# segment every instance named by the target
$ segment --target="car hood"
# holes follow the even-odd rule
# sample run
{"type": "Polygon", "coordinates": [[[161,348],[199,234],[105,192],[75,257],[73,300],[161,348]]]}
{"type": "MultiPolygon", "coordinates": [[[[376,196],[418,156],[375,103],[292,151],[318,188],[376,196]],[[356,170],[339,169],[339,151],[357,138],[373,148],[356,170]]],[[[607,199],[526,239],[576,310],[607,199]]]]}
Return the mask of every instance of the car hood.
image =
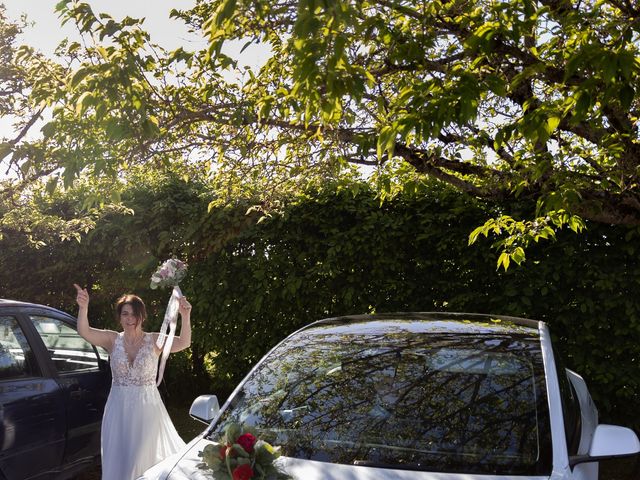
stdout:
{"type": "MultiPolygon", "coordinates": [[[[293,480],[408,480],[504,480],[508,479],[529,480],[548,480],[549,476],[512,476],[469,474],[422,472],[337,464],[286,457],[280,457],[277,462],[282,471],[290,475],[293,480]]],[[[202,438],[196,438],[182,451],[158,464],[146,472],[139,480],[213,480],[211,471],[201,469],[202,460],[199,454],[210,441],[202,438]]]]}

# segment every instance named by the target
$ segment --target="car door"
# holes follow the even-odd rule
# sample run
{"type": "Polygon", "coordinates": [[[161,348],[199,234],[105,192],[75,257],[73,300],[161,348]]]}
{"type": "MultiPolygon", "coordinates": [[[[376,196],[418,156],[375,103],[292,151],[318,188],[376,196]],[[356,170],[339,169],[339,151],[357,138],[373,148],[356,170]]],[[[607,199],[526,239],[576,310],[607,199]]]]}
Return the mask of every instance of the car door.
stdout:
{"type": "Polygon", "coordinates": [[[66,429],[64,416],[59,413],[64,410],[64,401],[62,392],[58,384],[49,374],[45,365],[41,364],[37,358],[42,349],[30,328],[25,328],[25,319],[17,310],[4,309],[0,311],[0,421],[2,425],[0,432],[0,469],[4,477],[11,479],[22,479],[39,478],[40,473],[53,471],[59,468],[64,455],[65,437],[66,429]]]}
{"type": "Polygon", "coordinates": [[[67,426],[66,445],[64,460],[66,465],[90,461],[100,454],[100,430],[103,413],[110,386],[110,373],[106,359],[106,352],[102,350],[103,359],[96,348],[85,340],[77,333],[75,319],[59,316],[49,312],[32,312],[29,317],[37,333],[42,339],[57,374],[57,381],[63,393],[67,426]]]}

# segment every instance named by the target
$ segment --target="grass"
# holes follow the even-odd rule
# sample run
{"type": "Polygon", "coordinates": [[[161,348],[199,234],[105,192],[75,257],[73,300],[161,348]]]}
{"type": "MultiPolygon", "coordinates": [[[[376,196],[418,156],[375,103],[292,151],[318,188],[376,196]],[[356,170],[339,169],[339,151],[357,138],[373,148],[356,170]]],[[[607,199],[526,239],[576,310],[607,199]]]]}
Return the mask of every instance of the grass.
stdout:
{"type": "Polygon", "coordinates": [[[640,455],[636,455],[636,456],[618,460],[613,460],[601,462],[600,469],[600,480],[637,480],[640,476],[640,455]]]}
{"type": "Polygon", "coordinates": [[[189,405],[184,406],[168,406],[167,409],[175,427],[182,439],[187,443],[202,432],[206,428],[205,424],[195,420],[189,416],[188,409],[189,411],[189,405]]]}

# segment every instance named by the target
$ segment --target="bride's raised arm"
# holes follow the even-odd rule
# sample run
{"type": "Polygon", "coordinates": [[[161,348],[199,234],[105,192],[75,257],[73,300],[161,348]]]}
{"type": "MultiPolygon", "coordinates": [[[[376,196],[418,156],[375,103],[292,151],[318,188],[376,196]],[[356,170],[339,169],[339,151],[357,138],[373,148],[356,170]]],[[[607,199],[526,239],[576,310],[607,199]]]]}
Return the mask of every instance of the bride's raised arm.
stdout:
{"type": "Polygon", "coordinates": [[[74,284],[77,293],[76,300],[79,307],[77,322],[77,329],[79,334],[87,341],[94,345],[102,347],[111,353],[117,333],[113,331],[93,328],[89,325],[88,316],[89,295],[86,289],[81,288],[78,284],[74,284]]]}

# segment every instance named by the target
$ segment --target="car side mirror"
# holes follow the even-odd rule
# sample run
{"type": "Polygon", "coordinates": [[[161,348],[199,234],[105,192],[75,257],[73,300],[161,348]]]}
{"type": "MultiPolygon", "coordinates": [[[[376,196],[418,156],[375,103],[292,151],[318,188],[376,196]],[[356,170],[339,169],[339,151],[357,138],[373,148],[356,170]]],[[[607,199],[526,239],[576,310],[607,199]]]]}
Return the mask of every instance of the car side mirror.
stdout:
{"type": "Polygon", "coordinates": [[[216,395],[201,395],[194,400],[189,411],[190,416],[195,419],[208,425],[219,413],[220,411],[219,403],[216,395]]]}
{"type": "Polygon", "coordinates": [[[635,455],[640,453],[640,442],[634,431],[628,428],[614,425],[601,424],[596,427],[591,443],[589,454],[571,457],[570,463],[572,467],[580,463],[593,462],[635,455]]]}

